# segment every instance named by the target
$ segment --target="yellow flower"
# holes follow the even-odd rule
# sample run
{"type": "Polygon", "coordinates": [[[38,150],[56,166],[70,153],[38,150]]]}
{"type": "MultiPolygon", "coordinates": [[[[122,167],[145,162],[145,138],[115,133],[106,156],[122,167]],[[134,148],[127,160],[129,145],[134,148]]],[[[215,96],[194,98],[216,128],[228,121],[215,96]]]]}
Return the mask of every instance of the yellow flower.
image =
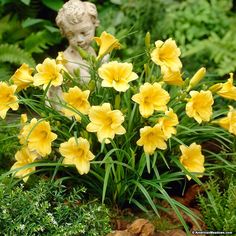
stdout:
{"type": "Polygon", "coordinates": [[[214,102],[212,95],[213,94],[209,91],[203,91],[201,90],[200,92],[196,91],[191,91],[190,93],[191,97],[186,105],[186,113],[189,117],[193,117],[199,124],[203,122],[201,121],[209,121],[212,114],[212,106],[214,102]]]}
{"type": "Polygon", "coordinates": [[[19,91],[26,88],[31,84],[33,83],[33,76],[31,75],[33,71],[34,70],[27,65],[28,64],[23,63],[20,68],[19,67],[11,78],[12,81],[13,79],[13,83],[17,86],[17,90],[19,91]]]}
{"type": "Polygon", "coordinates": [[[179,124],[178,118],[176,114],[174,113],[173,109],[169,108],[169,110],[165,112],[165,116],[158,119],[158,123],[159,123],[167,139],[171,137],[172,134],[176,134],[176,130],[175,126],[179,124]]]}
{"type": "Polygon", "coordinates": [[[124,121],[124,117],[121,111],[117,110],[111,110],[111,107],[109,103],[105,103],[101,105],[103,106],[92,106],[89,112],[89,118],[91,122],[88,124],[86,128],[88,132],[97,132],[98,141],[102,143],[104,139],[106,144],[110,142],[109,138],[114,139],[115,134],[120,135],[124,134],[126,131],[122,125],[121,125],[124,121]]]}
{"type": "Polygon", "coordinates": [[[33,118],[30,123],[30,124],[25,125],[22,129],[19,136],[17,137],[20,139],[20,143],[24,145],[27,144],[30,151],[34,151],[38,153],[39,155],[43,157],[51,153],[51,144],[57,137],[57,135],[52,132],[51,133],[51,128],[49,122],[43,121],[39,121],[38,122],[36,118],[33,118]]]}
{"type": "Polygon", "coordinates": [[[154,83],[153,85],[149,83],[145,83],[145,84],[140,86],[140,88],[139,93],[132,96],[132,100],[135,102],[139,104],[139,110],[142,116],[146,118],[150,116],[154,113],[154,110],[162,111],[166,111],[167,110],[167,106],[166,105],[169,101],[170,97],[168,93],[168,92],[161,88],[161,85],[158,83],[154,83]]]}
{"type": "Polygon", "coordinates": [[[230,73],[230,77],[227,82],[222,84],[222,88],[217,92],[217,94],[225,98],[230,99],[236,100],[236,88],[233,84],[233,73],[230,73]]]}
{"type": "Polygon", "coordinates": [[[70,90],[66,93],[63,93],[63,98],[67,105],[70,109],[66,108],[63,108],[62,111],[65,115],[66,116],[70,117],[74,115],[78,122],[79,120],[80,122],[81,118],[79,114],[72,110],[71,109],[74,109],[75,109],[84,114],[88,114],[89,108],[90,110],[90,105],[88,101],[88,99],[90,92],[89,90],[83,91],[79,88],[76,85],[75,87],[68,89],[70,90]]]}
{"type": "Polygon", "coordinates": [[[183,85],[184,82],[182,78],[181,71],[179,70],[173,71],[169,68],[165,66],[162,66],[161,68],[161,72],[163,76],[163,81],[168,84],[171,85],[175,85],[179,86],[183,85]]]}
{"type": "Polygon", "coordinates": [[[7,111],[11,108],[12,110],[16,110],[19,108],[18,101],[17,97],[14,94],[17,88],[17,86],[15,85],[8,85],[8,84],[4,82],[0,82],[0,117],[3,119],[5,119],[7,111]]]}
{"type": "Polygon", "coordinates": [[[44,88],[45,90],[49,83],[54,86],[59,86],[61,85],[63,81],[63,77],[61,73],[60,73],[63,67],[61,64],[56,64],[56,61],[53,59],[46,58],[43,62],[42,64],[38,64],[36,67],[37,72],[39,72],[34,75],[34,85],[37,86],[43,85],[43,90],[44,88]]]}
{"type": "Polygon", "coordinates": [[[235,135],[236,135],[236,111],[232,106],[228,106],[230,107],[230,111],[228,112],[227,117],[221,118],[217,123],[222,127],[227,130],[231,133],[235,135]]]}
{"type": "MultiPolygon", "coordinates": [[[[197,173],[197,177],[202,177],[202,174],[200,173],[203,173],[205,169],[204,166],[204,157],[201,152],[201,146],[196,144],[197,143],[192,143],[189,147],[181,144],[180,149],[182,153],[182,154],[180,158],[180,162],[189,172],[193,173],[197,173]]],[[[191,178],[188,174],[187,177],[189,181],[191,178]]]]}
{"type": "Polygon", "coordinates": [[[112,87],[116,90],[122,92],[124,92],[130,87],[128,83],[131,81],[135,80],[139,77],[136,73],[132,72],[133,66],[131,63],[120,63],[116,61],[113,61],[108,63],[104,64],[98,69],[98,73],[99,75],[103,80],[101,85],[104,87],[112,87]]]}
{"type": "Polygon", "coordinates": [[[179,58],[180,54],[181,54],[180,50],[177,46],[175,41],[170,38],[164,42],[160,40],[156,41],[155,44],[156,48],[152,51],[151,56],[152,61],[158,65],[162,67],[163,66],[169,67],[172,71],[179,71],[181,67],[182,69],[182,64],[179,58]]]}
{"type": "Polygon", "coordinates": [[[65,59],[64,54],[63,52],[58,52],[58,55],[56,59],[56,63],[58,64],[62,64],[63,65],[67,64],[68,61],[65,59]]]}
{"type": "MultiPolygon", "coordinates": [[[[30,152],[27,147],[23,147],[22,149],[18,151],[15,155],[16,163],[11,167],[11,171],[12,170],[19,168],[24,167],[24,166],[34,162],[38,156],[35,152],[30,152]]],[[[26,168],[21,169],[23,170],[18,170],[15,175],[16,177],[21,178],[23,177],[23,181],[25,182],[28,180],[29,176],[24,177],[24,176],[29,174],[34,171],[35,171],[35,167],[30,167],[26,168]]]]}
{"type": "Polygon", "coordinates": [[[90,150],[90,146],[88,141],[85,139],[80,137],[77,140],[73,137],[68,140],[68,141],[61,144],[60,145],[59,151],[61,155],[65,157],[63,161],[63,164],[68,165],[75,165],[78,171],[81,175],[86,174],[89,172],[90,167],[90,163],[89,161],[94,159],[94,156],[90,150]]]}
{"type": "Polygon", "coordinates": [[[166,137],[163,132],[161,126],[158,124],[153,127],[148,126],[144,126],[146,127],[140,129],[140,138],[137,142],[138,147],[139,146],[143,146],[145,154],[146,153],[152,155],[157,148],[163,150],[165,150],[167,147],[166,142],[165,144],[166,137]]]}
{"type": "Polygon", "coordinates": [[[113,49],[120,49],[121,46],[118,40],[112,35],[104,31],[101,35],[100,37],[94,37],[94,38],[96,42],[100,47],[98,55],[98,58],[100,58],[106,54],[110,53],[113,49]]]}

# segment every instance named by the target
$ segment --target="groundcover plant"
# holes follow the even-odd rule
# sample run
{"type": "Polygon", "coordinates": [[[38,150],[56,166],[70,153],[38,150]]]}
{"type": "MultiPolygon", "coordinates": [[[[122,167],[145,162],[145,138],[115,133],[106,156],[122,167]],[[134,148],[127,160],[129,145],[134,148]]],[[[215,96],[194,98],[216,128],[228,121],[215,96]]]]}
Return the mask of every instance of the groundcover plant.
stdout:
{"type": "Polygon", "coordinates": [[[70,178],[85,185],[88,192],[98,197],[104,202],[116,204],[121,207],[127,204],[134,204],[145,212],[151,209],[158,215],[162,207],[156,203],[154,199],[166,200],[175,211],[187,232],[188,227],[180,213],[180,208],[196,221],[197,217],[186,207],[170,197],[167,190],[180,181],[187,181],[192,180],[201,185],[200,177],[209,175],[214,168],[236,168],[233,164],[227,161],[227,155],[232,154],[233,140],[236,133],[236,111],[232,105],[236,98],[236,88],[233,84],[233,73],[223,83],[216,83],[207,78],[206,70],[203,66],[190,78],[185,78],[182,68],[181,53],[175,41],[170,38],[165,41],[158,40],[152,45],[149,32],[145,38],[146,63],[144,64],[142,73],[136,74],[130,61],[121,61],[112,59],[113,52],[117,49],[122,50],[122,42],[104,31],[101,36],[94,38],[99,45],[99,50],[97,58],[88,54],[79,47],[78,50],[83,58],[88,61],[91,79],[88,84],[81,83],[78,71],[73,77],[64,66],[66,62],[61,51],[56,59],[48,58],[34,68],[30,68],[28,64],[23,64],[12,76],[9,82],[0,82],[0,116],[4,120],[9,110],[17,111],[21,106],[26,108],[27,114],[22,114],[19,123],[20,131],[18,136],[21,147],[15,154],[15,162],[11,169],[0,178],[9,175],[22,179],[25,183],[32,174],[42,175],[46,174],[53,178],[70,178]],[[209,140],[219,147],[220,153],[215,153],[206,147],[209,140]],[[61,90],[61,95],[47,97],[51,88],[61,90]],[[29,95],[26,90],[30,87],[35,88],[38,93],[29,95]],[[104,63],[103,59],[108,53],[112,54],[109,61],[104,63]]]}

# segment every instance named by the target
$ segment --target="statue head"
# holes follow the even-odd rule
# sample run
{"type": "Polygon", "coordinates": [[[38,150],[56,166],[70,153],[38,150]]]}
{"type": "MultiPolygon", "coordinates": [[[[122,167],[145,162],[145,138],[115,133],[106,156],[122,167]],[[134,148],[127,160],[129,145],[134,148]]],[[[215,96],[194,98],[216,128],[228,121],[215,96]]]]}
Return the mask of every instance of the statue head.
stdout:
{"type": "Polygon", "coordinates": [[[56,18],[56,22],[62,33],[68,40],[71,47],[79,46],[85,50],[89,47],[92,40],[94,36],[96,27],[99,25],[99,21],[97,18],[97,12],[96,7],[94,4],[87,2],[83,2],[79,0],[70,0],[65,3],[61,9],[60,9],[56,18]]]}

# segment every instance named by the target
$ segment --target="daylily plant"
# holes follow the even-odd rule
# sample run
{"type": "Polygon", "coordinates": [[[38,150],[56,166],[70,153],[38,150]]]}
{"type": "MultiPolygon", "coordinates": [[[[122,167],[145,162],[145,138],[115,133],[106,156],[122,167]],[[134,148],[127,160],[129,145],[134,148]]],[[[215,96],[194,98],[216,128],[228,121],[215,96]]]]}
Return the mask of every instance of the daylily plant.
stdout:
{"type": "MultiPolygon", "coordinates": [[[[233,84],[233,73],[225,83],[217,83],[207,82],[206,68],[202,67],[191,78],[186,78],[180,57],[181,52],[172,38],[165,41],[157,40],[154,45],[147,47],[148,62],[144,66],[144,72],[136,72],[136,66],[131,62],[122,62],[111,57],[109,61],[103,62],[104,56],[121,47],[119,40],[107,32],[103,32],[100,37],[94,37],[99,46],[98,57],[91,55],[87,58],[91,66],[91,79],[88,84],[80,84],[79,80],[68,73],[63,65],[66,62],[62,53],[55,59],[47,58],[34,69],[25,64],[16,70],[9,83],[0,82],[0,117],[4,120],[10,109],[16,111],[21,103],[35,111],[37,118],[31,116],[29,120],[24,113],[21,117],[21,128],[18,136],[21,148],[15,155],[16,161],[12,168],[10,173],[14,172],[15,176],[27,181],[31,173],[38,169],[37,164],[50,162],[50,166],[54,163],[68,171],[69,166],[75,167],[79,174],[76,178],[83,179],[101,193],[104,201],[107,192],[112,192],[112,201],[119,201],[123,198],[132,200],[136,194],[143,194],[150,204],[151,198],[143,189],[145,184],[150,188],[154,188],[163,194],[165,184],[181,179],[185,175],[188,180],[192,179],[196,181],[208,171],[204,164],[207,154],[201,146],[204,141],[214,138],[214,132],[222,132],[217,134],[218,141],[223,134],[222,143],[229,140],[225,135],[236,135],[236,109],[231,105],[227,111],[227,105],[220,112],[216,102],[220,99],[224,102],[236,99],[236,88],[233,84]],[[60,102],[55,110],[52,105],[54,101],[47,97],[47,91],[50,86],[61,88],[60,102]],[[24,97],[28,87],[36,87],[42,90],[42,94],[29,99],[24,97]]],[[[156,211],[155,204],[151,204],[152,208],[156,211]]],[[[139,207],[141,204],[134,201],[139,207]]]]}

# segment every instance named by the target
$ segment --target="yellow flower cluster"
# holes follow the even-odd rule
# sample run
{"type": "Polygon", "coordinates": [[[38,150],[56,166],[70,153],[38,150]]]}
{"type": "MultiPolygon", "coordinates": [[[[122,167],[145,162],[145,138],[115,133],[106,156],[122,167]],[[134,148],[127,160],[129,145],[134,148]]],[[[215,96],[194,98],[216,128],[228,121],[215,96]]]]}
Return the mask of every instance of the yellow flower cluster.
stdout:
{"type": "MultiPolygon", "coordinates": [[[[233,84],[233,73],[227,82],[213,85],[207,90],[193,90],[207,73],[204,67],[200,68],[191,79],[183,81],[181,70],[182,65],[180,58],[181,53],[174,40],[170,38],[164,42],[159,40],[155,42],[155,47],[150,54],[152,61],[160,67],[162,78],[161,82],[149,80],[142,84],[131,86],[139,77],[133,70],[133,63],[113,61],[102,64],[102,58],[113,50],[121,47],[119,41],[109,33],[103,32],[100,37],[93,38],[100,47],[97,60],[99,67],[97,73],[100,83],[96,80],[96,86],[105,90],[111,88],[114,93],[118,92],[118,98],[128,91],[131,106],[134,105],[134,114],[137,105],[141,116],[139,130],[139,137],[135,141],[137,145],[142,147],[146,155],[153,155],[157,149],[164,150],[168,147],[167,142],[173,135],[177,135],[177,127],[181,120],[181,116],[177,117],[178,109],[172,105],[171,94],[166,85],[182,86],[181,93],[176,99],[181,101],[185,107],[185,113],[189,118],[193,118],[199,124],[210,121],[213,113],[214,93],[225,98],[236,100],[236,88],[233,84]]],[[[87,123],[84,132],[96,133],[98,143],[109,144],[118,135],[123,135],[130,132],[125,121],[130,118],[124,116],[126,109],[120,109],[120,100],[114,105],[103,100],[103,103],[93,105],[93,92],[77,85],[63,90],[62,97],[62,106],[59,114],[70,118],[74,117],[82,127],[84,116],[87,123]]],[[[42,86],[44,90],[49,86],[60,86],[63,82],[63,73],[66,69],[63,66],[66,62],[61,52],[56,60],[47,58],[42,63],[36,66],[36,73],[32,75],[33,69],[24,63],[11,78],[13,86],[0,81],[0,116],[4,119],[9,109],[18,110],[18,99],[15,94],[31,85],[42,86]]],[[[52,153],[52,142],[57,139],[57,134],[53,133],[49,121],[33,118],[29,123],[26,116],[22,115],[22,128],[18,137],[23,147],[15,154],[16,162],[11,168],[16,171],[16,177],[22,177],[25,182],[35,169],[34,162],[52,153]]],[[[63,165],[74,165],[81,175],[89,173],[90,163],[96,156],[91,152],[89,139],[82,137],[71,137],[58,145],[60,155],[64,157],[63,165]]],[[[194,142],[190,146],[180,145],[180,162],[188,172],[187,178],[191,179],[192,174],[198,177],[202,177],[204,170],[204,157],[201,151],[201,146],[194,142]]],[[[232,134],[236,135],[236,110],[231,106],[227,116],[213,122],[228,130],[232,134]]]]}

